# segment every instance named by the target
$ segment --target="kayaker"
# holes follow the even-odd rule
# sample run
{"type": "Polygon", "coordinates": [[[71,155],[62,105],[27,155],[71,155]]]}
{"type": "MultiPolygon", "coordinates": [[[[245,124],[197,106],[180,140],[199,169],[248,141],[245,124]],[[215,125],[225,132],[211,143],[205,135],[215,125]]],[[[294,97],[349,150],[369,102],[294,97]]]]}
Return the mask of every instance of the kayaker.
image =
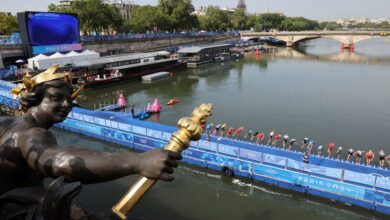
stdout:
{"type": "Polygon", "coordinates": [[[321,156],[321,155],[323,151],[323,146],[321,145],[318,146],[318,151],[317,156],[321,156]]]}
{"type": "Polygon", "coordinates": [[[271,145],[270,144],[273,139],[275,132],[274,128],[269,134],[268,139],[269,137],[267,144],[267,145],[271,145]]]}
{"type": "Polygon", "coordinates": [[[333,153],[335,144],[333,143],[329,143],[328,146],[328,157],[330,157],[333,153]]]}
{"type": "Polygon", "coordinates": [[[302,148],[301,146],[302,149],[306,148],[307,144],[309,140],[309,138],[305,137],[302,142],[302,148]]]}
{"type": "Polygon", "coordinates": [[[369,165],[370,165],[372,161],[375,157],[375,156],[371,149],[366,153],[366,164],[369,165]]]}
{"type": "Polygon", "coordinates": [[[385,152],[382,150],[380,150],[379,153],[379,166],[382,167],[384,166],[385,160],[385,152]]]}
{"type": "Polygon", "coordinates": [[[263,132],[259,132],[259,134],[257,136],[256,144],[259,144],[262,140],[263,142],[264,137],[264,133],[263,132]]]}
{"type": "Polygon", "coordinates": [[[283,137],[283,147],[284,149],[287,145],[289,138],[288,134],[285,134],[283,137]]]}
{"type": "Polygon", "coordinates": [[[354,153],[354,149],[351,147],[348,151],[347,161],[351,161],[352,158],[354,153]]]}
{"type": "Polygon", "coordinates": [[[295,140],[294,138],[290,140],[290,142],[288,150],[291,150],[292,148],[296,143],[296,138],[295,140]]]}

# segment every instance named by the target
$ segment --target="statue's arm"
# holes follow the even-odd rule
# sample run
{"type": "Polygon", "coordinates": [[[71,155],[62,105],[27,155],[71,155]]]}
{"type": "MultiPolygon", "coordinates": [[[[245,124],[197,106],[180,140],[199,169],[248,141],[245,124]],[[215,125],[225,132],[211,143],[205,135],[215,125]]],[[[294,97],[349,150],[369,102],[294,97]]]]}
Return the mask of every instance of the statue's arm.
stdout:
{"type": "Polygon", "coordinates": [[[113,153],[101,152],[89,149],[85,149],[74,147],[66,148],[58,147],[55,138],[49,131],[39,128],[33,128],[21,135],[18,141],[23,155],[27,161],[29,166],[44,176],[55,177],[63,176],[70,181],[80,181],[83,183],[93,183],[107,181],[133,174],[139,174],[151,178],[166,180],[168,181],[173,180],[173,176],[168,175],[174,172],[172,167],[177,167],[177,160],[181,159],[181,155],[177,153],[158,149],[153,150],[143,153],[113,153]]]}

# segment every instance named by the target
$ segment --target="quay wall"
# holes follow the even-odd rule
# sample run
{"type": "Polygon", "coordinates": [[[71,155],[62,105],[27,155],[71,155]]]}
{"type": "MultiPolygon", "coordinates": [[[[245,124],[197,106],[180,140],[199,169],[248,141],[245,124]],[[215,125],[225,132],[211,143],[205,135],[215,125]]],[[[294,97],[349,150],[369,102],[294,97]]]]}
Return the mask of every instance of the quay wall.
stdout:
{"type": "Polygon", "coordinates": [[[196,37],[181,37],[158,39],[147,39],[130,41],[128,40],[121,40],[106,42],[108,41],[83,42],[83,50],[87,49],[92,50],[99,52],[104,55],[108,55],[121,53],[142,52],[161,50],[164,50],[168,47],[178,46],[182,45],[193,44],[205,44],[228,40],[239,40],[239,37],[231,36],[200,36],[196,37]]]}
{"type": "MultiPolygon", "coordinates": [[[[259,145],[249,142],[216,137],[212,137],[208,141],[204,135],[201,140],[191,142],[189,149],[183,152],[183,161],[197,166],[215,170],[255,181],[264,182],[283,188],[294,190],[300,192],[366,208],[383,214],[390,215],[390,170],[376,167],[363,165],[330,158],[311,155],[309,163],[302,163],[302,153],[297,151],[291,151],[264,145],[259,145]]],[[[74,108],[65,121],[56,125],[56,127],[142,151],[164,147],[168,142],[173,132],[178,130],[174,127],[145,121],[136,120],[117,112],[102,112],[79,108],[74,108]]],[[[8,93],[9,89],[15,85],[0,80],[0,103],[14,107],[18,103],[8,93]]]]}

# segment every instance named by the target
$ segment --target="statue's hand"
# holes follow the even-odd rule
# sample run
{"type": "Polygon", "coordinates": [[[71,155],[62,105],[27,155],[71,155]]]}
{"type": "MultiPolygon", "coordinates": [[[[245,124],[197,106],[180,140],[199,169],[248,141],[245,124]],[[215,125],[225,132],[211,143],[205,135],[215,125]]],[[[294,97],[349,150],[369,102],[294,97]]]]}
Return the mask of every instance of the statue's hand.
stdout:
{"type": "Polygon", "coordinates": [[[171,181],[175,179],[171,174],[174,172],[173,168],[177,168],[178,164],[177,160],[181,160],[182,157],[180,153],[175,152],[162,149],[154,149],[140,154],[140,158],[138,164],[138,168],[139,174],[145,177],[153,179],[160,179],[166,181],[171,181]]]}

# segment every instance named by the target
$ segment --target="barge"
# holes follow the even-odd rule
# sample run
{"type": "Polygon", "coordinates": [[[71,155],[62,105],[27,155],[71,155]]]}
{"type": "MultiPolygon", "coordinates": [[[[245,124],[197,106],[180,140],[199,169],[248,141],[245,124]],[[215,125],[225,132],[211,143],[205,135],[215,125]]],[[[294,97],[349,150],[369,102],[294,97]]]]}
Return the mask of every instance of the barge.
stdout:
{"type": "Polygon", "coordinates": [[[187,67],[197,67],[197,66],[209,63],[214,62],[217,57],[221,57],[220,53],[221,54],[225,54],[228,53],[230,58],[230,49],[234,46],[230,44],[217,44],[213,45],[209,45],[199,46],[188,47],[180,49],[177,53],[179,54],[179,62],[187,63],[187,67]]]}
{"type": "MultiPolygon", "coordinates": [[[[308,163],[302,162],[302,152],[290,151],[279,148],[263,145],[257,145],[250,142],[213,137],[209,139],[204,135],[201,140],[191,142],[190,147],[183,152],[183,161],[193,165],[223,172],[228,175],[233,175],[252,180],[271,184],[279,187],[297,191],[302,193],[329,199],[358,206],[384,214],[390,215],[390,169],[370,166],[319,156],[311,155],[308,163]]],[[[67,119],[63,122],[55,125],[56,127],[142,151],[146,151],[155,148],[162,148],[167,144],[173,132],[177,130],[176,127],[136,120],[117,112],[94,111],[80,108],[73,108],[67,119]]],[[[16,85],[0,80],[0,104],[15,108],[19,105],[7,92],[16,85]]]]}

